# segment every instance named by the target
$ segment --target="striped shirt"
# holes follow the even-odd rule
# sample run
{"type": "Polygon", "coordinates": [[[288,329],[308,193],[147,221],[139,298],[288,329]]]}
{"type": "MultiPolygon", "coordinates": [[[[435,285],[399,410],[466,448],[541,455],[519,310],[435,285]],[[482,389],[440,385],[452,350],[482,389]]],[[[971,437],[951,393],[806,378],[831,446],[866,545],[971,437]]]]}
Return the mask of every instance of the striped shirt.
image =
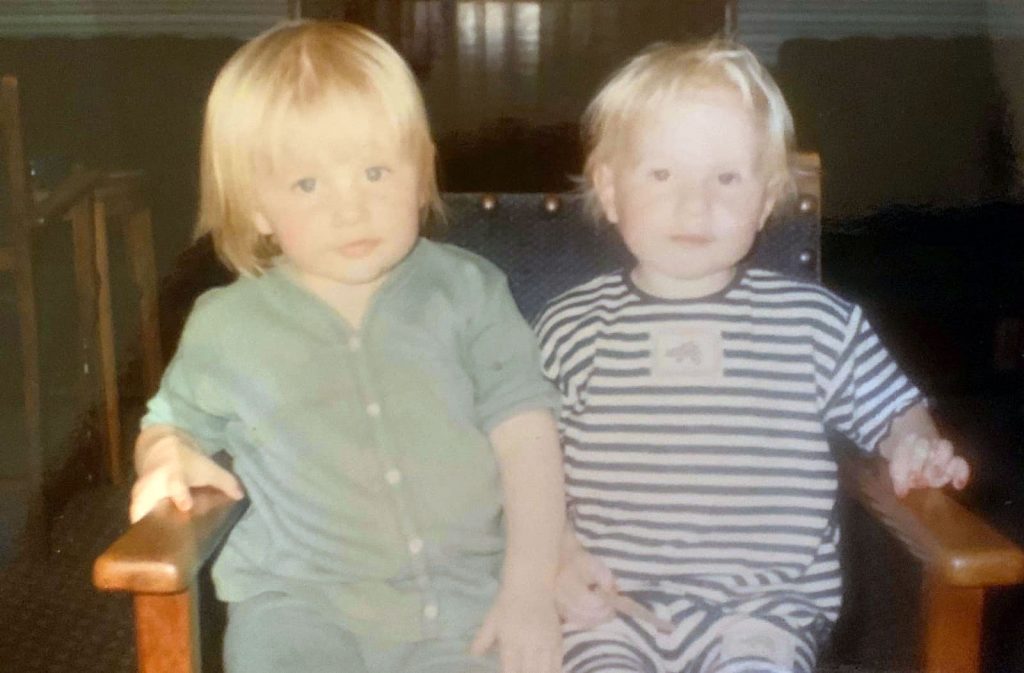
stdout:
{"type": "Polygon", "coordinates": [[[582,545],[610,566],[623,587],[656,589],[717,606],[780,603],[769,611],[808,624],[836,618],[841,597],[836,524],[837,467],[825,435],[832,430],[844,434],[865,450],[874,450],[894,418],[921,398],[875,335],[860,308],[821,287],[764,270],[741,268],[727,287],[711,296],[684,300],[661,300],[638,289],[623,270],[600,276],[553,299],[536,320],[545,373],[562,392],[560,428],[563,437],[569,514],[582,545]]]}

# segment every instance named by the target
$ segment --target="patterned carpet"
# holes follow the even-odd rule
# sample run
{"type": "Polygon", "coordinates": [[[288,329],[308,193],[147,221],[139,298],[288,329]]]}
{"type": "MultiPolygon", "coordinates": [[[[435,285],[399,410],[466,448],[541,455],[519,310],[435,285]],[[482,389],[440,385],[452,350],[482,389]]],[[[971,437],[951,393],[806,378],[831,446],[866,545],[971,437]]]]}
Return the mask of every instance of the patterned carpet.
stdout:
{"type": "Polygon", "coordinates": [[[136,669],[130,599],[124,595],[100,593],[91,586],[91,563],[127,525],[128,488],[100,487],[81,492],[54,522],[51,554],[43,560],[16,559],[0,571],[0,671],[7,673],[52,673],[74,671],[90,671],[109,673],[127,673],[136,669]]]}

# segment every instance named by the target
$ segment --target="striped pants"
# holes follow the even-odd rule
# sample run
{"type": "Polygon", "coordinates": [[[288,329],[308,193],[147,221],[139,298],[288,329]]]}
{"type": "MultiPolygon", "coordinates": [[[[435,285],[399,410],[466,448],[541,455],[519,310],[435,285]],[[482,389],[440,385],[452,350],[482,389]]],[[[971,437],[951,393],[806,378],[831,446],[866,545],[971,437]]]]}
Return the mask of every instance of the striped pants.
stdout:
{"type": "Polygon", "coordinates": [[[630,592],[631,597],[646,605],[662,617],[669,617],[675,628],[671,633],[658,632],[653,627],[625,616],[620,616],[595,628],[581,630],[568,625],[565,631],[564,673],[813,673],[819,643],[827,633],[830,623],[822,617],[813,620],[810,628],[802,630],[790,620],[768,613],[758,615],[728,612],[687,600],[644,592],[630,592]]]}

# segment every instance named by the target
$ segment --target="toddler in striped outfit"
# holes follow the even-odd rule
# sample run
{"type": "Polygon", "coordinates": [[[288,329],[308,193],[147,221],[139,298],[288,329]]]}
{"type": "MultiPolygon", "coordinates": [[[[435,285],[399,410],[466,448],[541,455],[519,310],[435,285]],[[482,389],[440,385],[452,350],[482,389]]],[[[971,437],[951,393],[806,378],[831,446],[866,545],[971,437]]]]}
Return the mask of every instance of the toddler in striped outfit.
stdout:
{"type": "Polygon", "coordinates": [[[916,487],[965,486],[970,468],[937,431],[922,396],[889,355],[858,306],[819,286],[743,263],[768,216],[791,195],[792,119],[778,86],[747,48],[718,40],[696,46],[656,45],[632,59],[606,83],[584,116],[590,149],[585,167],[586,189],[594,214],[615,226],[635,260],[632,267],[600,276],[553,299],[536,321],[545,373],[559,387],[569,520],[557,593],[565,624],[566,673],[809,673],[836,618],[841,598],[836,511],[837,467],[825,435],[837,430],[865,450],[886,456],[898,495],[916,487]]]}

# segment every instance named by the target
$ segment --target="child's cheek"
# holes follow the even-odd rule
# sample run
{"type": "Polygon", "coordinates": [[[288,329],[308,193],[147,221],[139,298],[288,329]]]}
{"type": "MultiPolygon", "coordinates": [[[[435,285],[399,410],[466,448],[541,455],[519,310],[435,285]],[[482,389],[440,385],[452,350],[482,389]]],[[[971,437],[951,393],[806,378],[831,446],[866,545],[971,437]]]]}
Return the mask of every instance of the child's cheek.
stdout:
{"type": "Polygon", "coordinates": [[[305,246],[307,237],[303,235],[302,231],[296,227],[284,227],[277,232],[278,243],[284,253],[288,255],[296,251],[300,250],[305,246]]]}

